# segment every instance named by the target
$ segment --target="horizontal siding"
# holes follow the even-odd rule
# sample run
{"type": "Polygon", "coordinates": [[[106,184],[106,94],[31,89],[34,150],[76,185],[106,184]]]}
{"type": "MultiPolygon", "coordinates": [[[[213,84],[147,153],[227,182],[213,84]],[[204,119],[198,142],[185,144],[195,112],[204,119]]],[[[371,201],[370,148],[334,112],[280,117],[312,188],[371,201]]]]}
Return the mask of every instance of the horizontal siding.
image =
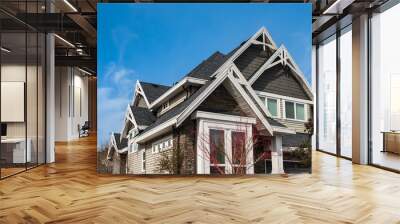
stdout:
{"type": "Polygon", "coordinates": [[[257,80],[252,85],[253,89],[260,91],[286,96],[301,99],[307,100],[311,100],[309,96],[308,96],[300,82],[296,80],[293,73],[288,69],[284,68],[280,63],[267,70],[263,72],[257,80]]]}
{"type": "Polygon", "coordinates": [[[239,69],[245,77],[247,79],[248,79],[266,62],[271,54],[273,53],[263,51],[262,47],[260,46],[252,45],[242,53],[234,62],[239,69]]]}
{"type": "MultiPolygon", "coordinates": [[[[128,173],[133,174],[160,174],[158,165],[161,158],[161,153],[152,153],[152,144],[167,136],[171,135],[173,133],[168,133],[143,144],[139,145],[139,148],[137,152],[131,153],[128,154],[128,173]],[[144,149],[146,152],[146,170],[143,172],[141,168],[142,164],[142,157],[141,159],[142,154],[141,154],[144,149]]],[[[168,151],[163,151],[166,153],[173,151],[171,150],[166,150],[168,151]]],[[[175,141],[172,145],[176,146],[175,141]]]]}

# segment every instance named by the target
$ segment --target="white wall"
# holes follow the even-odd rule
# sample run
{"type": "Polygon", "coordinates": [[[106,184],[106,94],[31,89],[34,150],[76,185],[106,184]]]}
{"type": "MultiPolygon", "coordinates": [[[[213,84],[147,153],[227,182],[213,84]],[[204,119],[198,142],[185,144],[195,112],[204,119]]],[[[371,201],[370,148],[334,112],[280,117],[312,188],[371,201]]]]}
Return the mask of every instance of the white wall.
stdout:
{"type": "Polygon", "coordinates": [[[56,67],[56,75],[55,108],[55,124],[56,126],[55,141],[67,141],[79,138],[78,125],[83,125],[88,119],[88,78],[76,68],[66,67],[56,67]]]}

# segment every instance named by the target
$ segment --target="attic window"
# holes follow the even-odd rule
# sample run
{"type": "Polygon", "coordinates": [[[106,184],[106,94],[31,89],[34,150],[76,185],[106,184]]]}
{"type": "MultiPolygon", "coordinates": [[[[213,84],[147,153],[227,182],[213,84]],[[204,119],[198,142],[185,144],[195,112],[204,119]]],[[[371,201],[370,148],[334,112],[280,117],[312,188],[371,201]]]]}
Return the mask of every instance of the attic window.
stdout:
{"type": "Polygon", "coordinates": [[[168,109],[169,107],[169,101],[168,101],[162,105],[162,110],[168,109]]]}
{"type": "Polygon", "coordinates": [[[172,136],[169,136],[156,142],[152,144],[152,151],[153,155],[155,153],[162,152],[166,150],[171,149],[173,147],[173,143],[172,136]]]}

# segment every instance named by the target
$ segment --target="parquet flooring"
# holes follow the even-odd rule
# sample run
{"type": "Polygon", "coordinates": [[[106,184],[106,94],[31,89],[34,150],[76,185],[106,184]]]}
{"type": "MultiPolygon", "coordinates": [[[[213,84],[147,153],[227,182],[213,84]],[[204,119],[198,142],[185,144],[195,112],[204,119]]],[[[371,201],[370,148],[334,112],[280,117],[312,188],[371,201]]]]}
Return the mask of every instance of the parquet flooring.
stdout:
{"type": "Polygon", "coordinates": [[[56,144],[56,163],[40,167],[4,180],[0,181],[0,223],[375,223],[400,223],[400,175],[368,166],[352,165],[351,162],[318,152],[313,152],[313,174],[289,175],[288,177],[274,176],[224,177],[142,177],[97,175],[96,170],[96,137],[91,137],[67,144],[56,144]]]}

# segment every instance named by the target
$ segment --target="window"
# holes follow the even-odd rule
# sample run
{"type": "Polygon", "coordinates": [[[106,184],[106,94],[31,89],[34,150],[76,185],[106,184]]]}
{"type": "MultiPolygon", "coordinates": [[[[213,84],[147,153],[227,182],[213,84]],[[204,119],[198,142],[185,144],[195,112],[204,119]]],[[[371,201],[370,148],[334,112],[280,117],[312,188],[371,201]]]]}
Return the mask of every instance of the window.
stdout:
{"type": "Polygon", "coordinates": [[[142,172],[145,172],[146,170],[146,154],[144,148],[141,154],[142,164],[142,172]]]}
{"type": "Polygon", "coordinates": [[[399,98],[400,94],[400,66],[398,54],[400,49],[400,34],[397,29],[400,18],[400,4],[398,4],[381,13],[374,14],[371,20],[371,42],[371,52],[371,67],[372,67],[370,83],[370,103],[371,107],[370,118],[371,147],[371,163],[396,170],[400,170],[400,157],[398,153],[400,148],[400,102],[399,98]]]}
{"type": "Polygon", "coordinates": [[[138,144],[136,143],[130,143],[129,146],[129,152],[134,153],[132,152],[137,152],[138,150],[138,144]]]}
{"type": "Polygon", "coordinates": [[[152,146],[152,152],[153,154],[158,152],[159,151],[158,148],[158,144],[157,146],[156,144],[152,146]]]}
{"type": "Polygon", "coordinates": [[[337,116],[336,111],[337,91],[337,70],[336,59],[337,55],[336,48],[337,48],[336,41],[336,35],[334,35],[322,43],[320,43],[317,51],[318,57],[318,84],[317,86],[318,98],[317,102],[318,112],[317,116],[319,121],[318,124],[318,145],[319,149],[325,151],[336,154],[336,150],[337,148],[336,143],[337,125],[336,121],[337,116]]]}
{"type": "Polygon", "coordinates": [[[233,131],[231,132],[232,146],[232,164],[233,174],[246,174],[246,163],[247,165],[246,156],[246,150],[245,133],[243,132],[239,132],[233,131]]]}
{"type": "Polygon", "coordinates": [[[154,143],[153,142],[152,149],[152,153],[156,153],[164,151],[169,149],[173,147],[173,145],[172,136],[165,138],[154,143]]]}
{"type": "Polygon", "coordinates": [[[168,108],[169,108],[169,101],[168,101],[162,105],[162,110],[164,110],[168,108]]]}
{"type": "Polygon", "coordinates": [[[285,116],[287,117],[285,118],[298,120],[305,121],[305,104],[297,103],[286,101],[285,104],[285,116]]]}
{"type": "Polygon", "coordinates": [[[213,174],[221,174],[225,173],[225,149],[224,134],[224,130],[220,130],[210,129],[210,173],[213,174]]]}
{"type": "Polygon", "coordinates": [[[293,119],[295,119],[295,114],[294,103],[292,102],[285,102],[285,106],[286,118],[293,119]]]}
{"type": "Polygon", "coordinates": [[[278,100],[276,99],[267,98],[267,108],[271,115],[271,116],[276,117],[278,117],[278,100]]]}
{"type": "Polygon", "coordinates": [[[296,104],[296,119],[299,120],[305,120],[305,115],[304,104],[296,104]]]}

